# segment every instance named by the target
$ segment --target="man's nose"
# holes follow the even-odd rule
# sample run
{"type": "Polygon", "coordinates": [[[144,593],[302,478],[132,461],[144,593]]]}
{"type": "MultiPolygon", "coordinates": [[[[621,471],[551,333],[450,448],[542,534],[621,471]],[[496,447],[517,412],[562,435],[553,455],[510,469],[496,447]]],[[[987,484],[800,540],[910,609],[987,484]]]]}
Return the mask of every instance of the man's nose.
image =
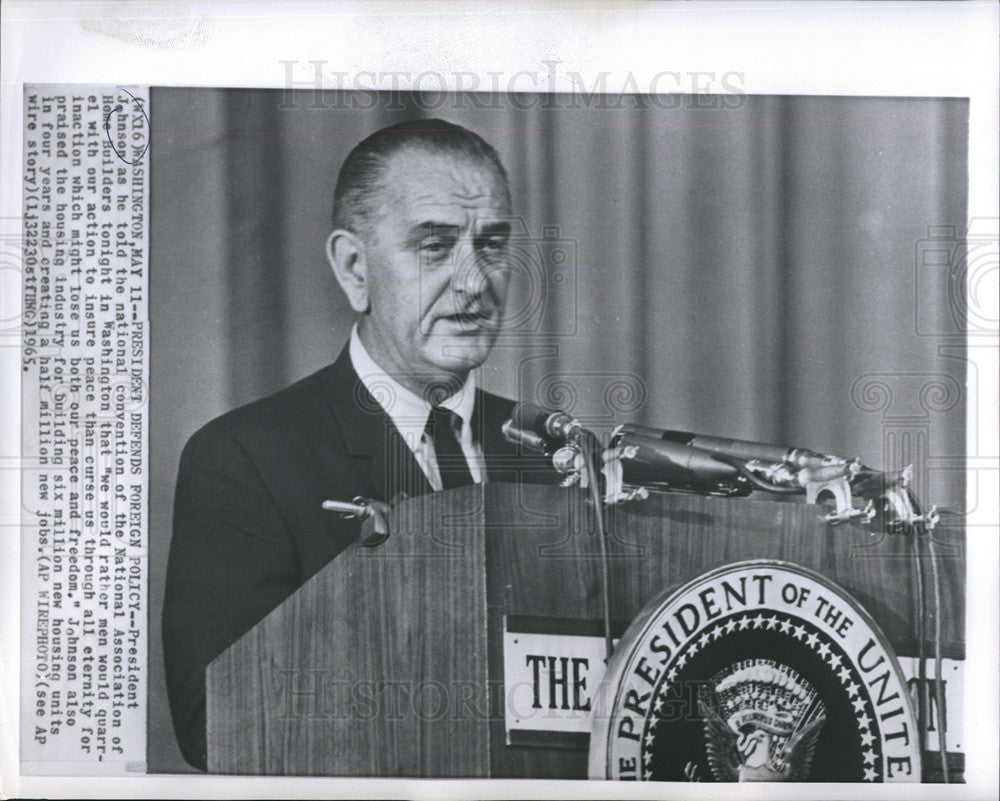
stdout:
{"type": "Polygon", "coordinates": [[[471,236],[462,236],[456,248],[454,269],[452,275],[452,286],[455,291],[471,297],[476,297],[483,294],[487,289],[488,281],[487,265],[480,255],[471,236]]]}

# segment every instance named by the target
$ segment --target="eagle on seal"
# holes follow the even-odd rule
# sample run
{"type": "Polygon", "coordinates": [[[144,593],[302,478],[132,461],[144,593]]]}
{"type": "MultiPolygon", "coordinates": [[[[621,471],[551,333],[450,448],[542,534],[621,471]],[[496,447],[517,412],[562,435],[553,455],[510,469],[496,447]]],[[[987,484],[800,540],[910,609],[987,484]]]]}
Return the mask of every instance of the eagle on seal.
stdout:
{"type": "Polygon", "coordinates": [[[752,659],[739,662],[719,671],[699,694],[699,709],[704,719],[707,761],[716,780],[723,782],[776,781],[807,781],[818,736],[826,719],[825,707],[816,690],[798,673],[786,665],[767,659],[752,659]]]}

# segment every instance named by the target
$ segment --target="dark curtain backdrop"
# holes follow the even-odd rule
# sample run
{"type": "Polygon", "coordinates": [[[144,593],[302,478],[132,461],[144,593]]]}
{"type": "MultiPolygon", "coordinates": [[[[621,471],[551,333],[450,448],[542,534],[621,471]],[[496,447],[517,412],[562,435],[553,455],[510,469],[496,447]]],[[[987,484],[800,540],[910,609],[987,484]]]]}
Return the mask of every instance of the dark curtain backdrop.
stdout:
{"type": "Polygon", "coordinates": [[[170,727],[163,681],[159,625],[177,460],[186,438],[209,419],[307,375],[335,358],[351,329],[351,313],[322,255],[337,168],[351,147],[372,130],[403,119],[439,116],[470,127],[496,146],[509,171],[516,215],[521,217],[510,328],[482,370],[484,386],[501,394],[568,409],[603,431],[623,420],[812,447],[889,469],[916,462],[919,492],[929,501],[964,509],[965,380],[964,341],[948,259],[926,260],[929,235],[952,247],[966,220],[967,103],[963,100],[761,96],[715,98],[674,97],[657,104],[575,97],[397,96],[372,105],[373,96],[249,90],[157,89],[152,92],[151,305],[152,365],[150,587],[150,771],[184,770],[170,727]]]}

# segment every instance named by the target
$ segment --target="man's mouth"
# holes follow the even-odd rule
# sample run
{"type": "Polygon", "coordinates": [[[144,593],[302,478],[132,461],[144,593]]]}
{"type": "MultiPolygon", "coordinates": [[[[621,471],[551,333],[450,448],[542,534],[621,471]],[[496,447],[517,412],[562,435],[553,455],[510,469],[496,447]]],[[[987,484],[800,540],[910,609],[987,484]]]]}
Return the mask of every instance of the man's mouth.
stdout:
{"type": "Polygon", "coordinates": [[[476,311],[456,313],[445,317],[448,319],[459,321],[470,321],[487,320],[492,319],[493,316],[491,312],[484,310],[480,310],[476,311]]]}
{"type": "Polygon", "coordinates": [[[458,327],[472,330],[490,327],[495,324],[495,316],[492,312],[482,309],[480,310],[467,311],[449,315],[444,315],[438,318],[458,327]]]}

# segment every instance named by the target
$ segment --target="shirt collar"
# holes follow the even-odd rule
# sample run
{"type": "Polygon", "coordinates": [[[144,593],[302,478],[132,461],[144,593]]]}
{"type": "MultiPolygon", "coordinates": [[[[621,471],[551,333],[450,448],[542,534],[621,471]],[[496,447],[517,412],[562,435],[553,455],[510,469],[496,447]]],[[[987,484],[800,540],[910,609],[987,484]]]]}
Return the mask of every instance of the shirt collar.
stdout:
{"type": "MultiPolygon", "coordinates": [[[[362,383],[386,412],[400,431],[409,430],[423,432],[431,411],[430,403],[404,386],[391,375],[385,372],[373,359],[361,341],[355,324],[350,334],[349,353],[352,364],[362,383]]],[[[455,413],[463,420],[463,426],[470,425],[474,406],[476,383],[475,373],[471,371],[460,389],[439,404],[455,413]]]]}

